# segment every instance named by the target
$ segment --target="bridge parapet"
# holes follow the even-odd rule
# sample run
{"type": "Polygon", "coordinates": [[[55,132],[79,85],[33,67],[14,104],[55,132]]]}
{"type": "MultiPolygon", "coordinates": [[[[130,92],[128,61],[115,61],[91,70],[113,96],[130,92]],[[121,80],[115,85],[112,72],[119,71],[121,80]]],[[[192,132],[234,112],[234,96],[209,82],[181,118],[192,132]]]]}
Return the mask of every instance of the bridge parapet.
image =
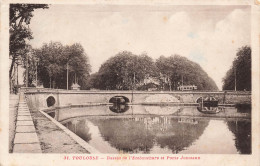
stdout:
{"type": "Polygon", "coordinates": [[[21,91],[29,94],[36,93],[63,93],[74,94],[74,93],[78,94],[82,94],[86,93],[89,94],[94,93],[101,94],[105,93],[116,94],[133,94],[131,93],[138,94],[210,94],[208,95],[213,94],[211,95],[218,94],[222,94],[227,93],[225,94],[244,95],[251,95],[251,91],[229,91],[231,90],[225,91],[210,91],[206,90],[202,91],[197,90],[191,91],[135,91],[127,90],[129,91],[123,90],[79,90],[68,90],[60,89],[42,88],[30,88],[32,87],[27,88],[23,87],[22,89],[21,87],[21,91]]]}
{"type": "Polygon", "coordinates": [[[33,108],[43,108],[48,107],[47,102],[48,98],[51,104],[54,97],[55,102],[52,106],[78,105],[82,104],[91,103],[108,103],[111,98],[117,96],[122,96],[127,98],[133,104],[139,104],[153,102],[159,103],[164,102],[191,103],[195,103],[199,97],[203,97],[212,96],[219,100],[219,103],[231,104],[244,103],[251,103],[251,92],[247,91],[103,91],[99,91],[79,90],[81,91],[73,90],[54,89],[38,88],[22,88],[21,90],[26,94],[27,98],[28,105],[33,108]],[[154,101],[150,101],[151,97],[154,101]]]}

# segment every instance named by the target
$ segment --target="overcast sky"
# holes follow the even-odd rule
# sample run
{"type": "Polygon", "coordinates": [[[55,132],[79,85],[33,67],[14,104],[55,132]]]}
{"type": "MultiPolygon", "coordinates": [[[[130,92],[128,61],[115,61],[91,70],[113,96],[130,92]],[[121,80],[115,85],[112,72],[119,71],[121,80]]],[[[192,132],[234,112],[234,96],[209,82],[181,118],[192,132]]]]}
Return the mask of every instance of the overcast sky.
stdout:
{"type": "Polygon", "coordinates": [[[101,64],[111,57],[124,50],[130,51],[138,55],[145,52],[155,60],[161,55],[168,56],[178,54],[198,63],[216,83],[221,90],[222,84],[222,79],[227,71],[230,67],[238,49],[242,46],[246,45],[250,45],[250,7],[246,6],[148,6],[115,6],[93,5],[51,5],[49,9],[43,10],[36,10],[31,21],[30,27],[33,33],[34,39],[30,41],[33,47],[41,47],[43,43],[48,43],[51,41],[58,41],[65,44],[81,43],[85,50],[89,58],[92,69],[92,73],[97,72],[101,64]]]}

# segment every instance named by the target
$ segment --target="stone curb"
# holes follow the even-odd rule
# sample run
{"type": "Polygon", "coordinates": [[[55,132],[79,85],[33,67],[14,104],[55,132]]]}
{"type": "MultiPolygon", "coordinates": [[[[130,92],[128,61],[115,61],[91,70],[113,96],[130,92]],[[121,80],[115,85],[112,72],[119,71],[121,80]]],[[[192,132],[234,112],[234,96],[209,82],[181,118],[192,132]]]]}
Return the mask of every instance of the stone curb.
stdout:
{"type": "Polygon", "coordinates": [[[40,144],[35,128],[32,117],[26,102],[25,101],[25,97],[23,93],[20,93],[18,107],[18,112],[16,122],[16,127],[15,131],[14,144],[13,153],[42,153],[41,147],[40,144]]]}
{"type": "Polygon", "coordinates": [[[39,110],[42,114],[50,120],[56,125],[60,128],[74,140],[85,149],[90,153],[98,154],[102,153],[95,148],[90,145],[85,141],[81,138],[72,132],[67,128],[57,121],[50,116],[48,114],[41,110],[39,110]]]}

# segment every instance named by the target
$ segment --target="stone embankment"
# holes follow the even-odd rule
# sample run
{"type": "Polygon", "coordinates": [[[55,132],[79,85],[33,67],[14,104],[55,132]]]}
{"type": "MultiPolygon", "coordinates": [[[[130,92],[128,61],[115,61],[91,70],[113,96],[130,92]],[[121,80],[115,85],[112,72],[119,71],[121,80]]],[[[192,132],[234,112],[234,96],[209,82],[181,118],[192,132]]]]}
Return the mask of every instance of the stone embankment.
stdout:
{"type": "Polygon", "coordinates": [[[82,147],[72,138],[68,135],[61,129],[53,123],[40,112],[38,111],[29,110],[27,102],[29,102],[25,99],[25,95],[22,93],[19,95],[10,95],[10,102],[9,106],[10,116],[9,123],[10,121],[9,138],[9,152],[12,153],[90,153],[86,149],[82,147]]]}
{"type": "Polygon", "coordinates": [[[13,148],[13,152],[16,153],[42,153],[40,143],[36,133],[35,127],[29,109],[25,100],[25,97],[23,93],[21,93],[19,97],[18,109],[17,114],[16,124],[14,140],[13,144],[14,144],[13,148]]]}
{"type": "Polygon", "coordinates": [[[9,153],[12,153],[13,149],[13,144],[15,132],[15,126],[17,115],[17,111],[19,99],[19,96],[14,94],[10,94],[9,97],[9,153]]]}

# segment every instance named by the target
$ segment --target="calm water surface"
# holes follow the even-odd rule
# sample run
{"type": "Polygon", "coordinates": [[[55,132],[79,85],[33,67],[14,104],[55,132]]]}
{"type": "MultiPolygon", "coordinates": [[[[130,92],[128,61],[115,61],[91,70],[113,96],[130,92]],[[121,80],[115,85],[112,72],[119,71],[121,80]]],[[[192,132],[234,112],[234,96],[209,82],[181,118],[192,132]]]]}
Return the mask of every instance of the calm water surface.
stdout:
{"type": "Polygon", "coordinates": [[[205,108],[204,111],[196,107],[144,106],[137,106],[120,106],[118,109],[113,106],[101,106],[78,108],[74,108],[57,110],[49,114],[69,129],[98,150],[103,153],[117,153],[121,152],[134,153],[156,153],[160,154],[165,153],[169,154],[171,153],[208,154],[251,154],[251,119],[250,111],[245,109],[227,108],[219,108],[217,109],[205,108]]]}

